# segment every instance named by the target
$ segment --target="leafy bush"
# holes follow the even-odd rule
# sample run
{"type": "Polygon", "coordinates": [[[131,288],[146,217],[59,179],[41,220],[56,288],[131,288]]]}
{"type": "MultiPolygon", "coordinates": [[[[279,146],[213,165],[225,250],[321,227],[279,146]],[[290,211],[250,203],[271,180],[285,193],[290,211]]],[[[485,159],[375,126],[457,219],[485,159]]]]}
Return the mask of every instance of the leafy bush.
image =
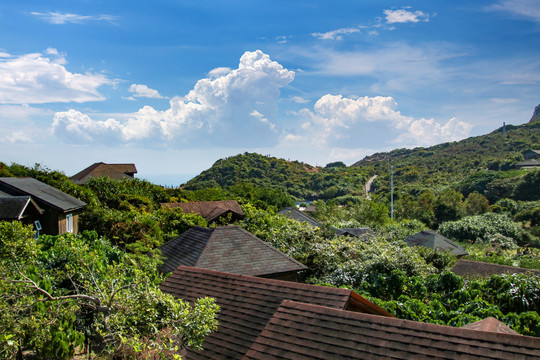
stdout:
{"type": "Polygon", "coordinates": [[[540,318],[538,314],[540,287],[540,277],[521,275],[496,275],[484,280],[470,280],[466,283],[461,277],[449,272],[444,272],[440,274],[431,274],[425,277],[419,276],[406,277],[401,271],[394,271],[388,274],[372,274],[368,276],[367,281],[361,284],[355,289],[361,294],[399,318],[452,326],[461,326],[484,319],[490,316],[498,319],[523,335],[536,336],[540,337],[540,318]]]}
{"type": "Polygon", "coordinates": [[[145,261],[124,253],[94,232],[85,232],[79,235],[43,236],[36,240],[30,227],[23,227],[19,222],[9,223],[0,222],[0,338],[9,340],[0,344],[0,353],[11,359],[19,349],[19,344],[25,349],[36,351],[40,358],[66,359],[73,357],[74,349],[84,343],[109,350],[121,341],[133,347],[140,347],[143,336],[154,353],[161,351],[156,345],[165,328],[178,342],[167,341],[164,345],[170,350],[187,346],[200,347],[205,335],[215,330],[217,325],[215,318],[218,308],[212,299],[200,299],[192,305],[162,293],[158,287],[161,277],[156,269],[157,259],[145,257],[145,261]]]}
{"type": "Polygon", "coordinates": [[[522,245],[526,243],[531,239],[530,235],[517,224],[512,221],[508,216],[504,214],[487,213],[482,215],[467,217],[457,221],[447,222],[442,224],[439,229],[440,233],[448,238],[462,242],[485,242],[491,235],[500,234],[506,237],[513,239],[517,244],[522,245]]]}
{"type": "Polygon", "coordinates": [[[505,198],[496,202],[494,205],[497,209],[500,209],[496,212],[505,212],[510,214],[513,215],[518,211],[518,205],[516,201],[511,199],[505,198]]]}

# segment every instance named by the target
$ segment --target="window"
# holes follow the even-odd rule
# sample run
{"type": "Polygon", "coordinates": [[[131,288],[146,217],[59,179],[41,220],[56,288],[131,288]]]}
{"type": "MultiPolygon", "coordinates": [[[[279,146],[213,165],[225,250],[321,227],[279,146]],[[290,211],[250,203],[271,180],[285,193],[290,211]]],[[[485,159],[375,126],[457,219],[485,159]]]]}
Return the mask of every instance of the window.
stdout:
{"type": "Polygon", "coordinates": [[[67,214],[66,217],[66,232],[74,233],[73,232],[73,214],[67,214]]]}

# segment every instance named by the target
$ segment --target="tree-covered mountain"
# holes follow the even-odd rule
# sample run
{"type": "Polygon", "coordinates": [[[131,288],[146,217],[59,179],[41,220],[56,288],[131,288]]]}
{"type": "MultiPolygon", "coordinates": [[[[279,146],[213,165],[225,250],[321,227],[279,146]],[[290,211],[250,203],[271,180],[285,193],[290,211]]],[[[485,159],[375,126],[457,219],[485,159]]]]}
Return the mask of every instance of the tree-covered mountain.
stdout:
{"type": "Polygon", "coordinates": [[[535,117],[529,122],[520,126],[507,125],[485,135],[465,139],[461,141],[445,143],[427,148],[399,149],[386,153],[377,153],[353,164],[352,167],[371,168],[379,175],[374,184],[375,192],[388,195],[390,184],[390,166],[393,166],[396,194],[404,193],[415,194],[427,189],[438,191],[450,187],[462,192],[464,196],[475,191],[485,195],[493,202],[501,198],[508,197],[520,200],[540,200],[540,187],[529,189],[526,184],[522,189],[510,189],[519,185],[523,177],[531,177],[531,172],[515,170],[515,165],[524,160],[523,153],[530,150],[540,149],[540,117],[535,117]]]}
{"type": "Polygon", "coordinates": [[[204,171],[185,185],[185,190],[194,190],[215,187],[229,188],[248,184],[259,188],[274,189],[279,189],[298,199],[332,198],[349,194],[356,195],[362,195],[364,185],[370,175],[369,169],[361,168],[348,168],[341,162],[330,163],[324,168],[314,166],[296,161],[289,161],[273,157],[260,155],[255,153],[245,153],[216,161],[210,169],[204,171]]]}
{"type": "Polygon", "coordinates": [[[246,153],[219,160],[209,169],[204,171],[186,184],[185,189],[190,190],[214,187],[228,188],[240,184],[250,184],[254,186],[281,190],[298,199],[327,199],[348,196],[363,196],[365,182],[375,174],[379,175],[373,184],[373,192],[385,197],[389,197],[390,185],[390,165],[392,165],[397,193],[406,193],[417,195],[427,189],[437,192],[449,187],[462,192],[465,196],[474,191],[485,193],[492,202],[504,197],[512,197],[523,200],[533,200],[526,184],[521,191],[506,188],[510,185],[516,186],[528,172],[514,169],[515,164],[524,160],[523,153],[529,150],[540,149],[540,117],[533,117],[530,122],[519,126],[507,125],[488,134],[454,142],[445,143],[426,148],[399,149],[386,153],[377,153],[361,160],[349,167],[340,162],[332,163],[324,167],[314,167],[308,164],[251,153],[246,153]]]}

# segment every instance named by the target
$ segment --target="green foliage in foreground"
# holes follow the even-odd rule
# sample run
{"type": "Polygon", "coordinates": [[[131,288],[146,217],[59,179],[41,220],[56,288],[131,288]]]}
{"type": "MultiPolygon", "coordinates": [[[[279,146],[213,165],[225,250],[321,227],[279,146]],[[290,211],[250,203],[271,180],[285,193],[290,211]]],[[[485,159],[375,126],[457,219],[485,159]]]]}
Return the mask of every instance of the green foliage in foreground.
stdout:
{"type": "Polygon", "coordinates": [[[310,267],[304,274],[308,282],[330,286],[352,288],[400,318],[453,326],[460,326],[492,316],[502,321],[524,335],[540,336],[540,317],[538,313],[540,306],[540,278],[521,275],[495,276],[486,280],[473,280],[466,283],[461,277],[447,271],[457,260],[453,255],[419,247],[408,247],[402,240],[405,236],[422,228],[421,224],[405,221],[374,227],[377,236],[360,238],[338,236],[329,228],[319,229],[244,204],[243,209],[247,216],[240,224],[250,231],[279,249],[310,267]]]}
{"type": "Polygon", "coordinates": [[[356,288],[359,293],[367,297],[399,318],[459,327],[492,316],[505,323],[521,334],[540,337],[540,277],[519,274],[509,275],[494,275],[490,278],[465,281],[461,277],[449,272],[444,272],[438,275],[434,274],[425,277],[417,276],[408,277],[402,272],[397,270],[387,274],[371,274],[366,281],[356,288]]]}
{"type": "Polygon", "coordinates": [[[160,291],[157,284],[162,280],[156,270],[156,259],[145,257],[136,258],[110,245],[108,241],[97,236],[96,232],[86,232],[81,235],[43,236],[36,240],[30,227],[24,227],[18,222],[0,222],[0,340],[0,354],[4,358],[10,358],[23,349],[35,351],[40,358],[68,359],[85,345],[86,351],[99,350],[103,357],[115,353],[119,356],[126,353],[139,357],[154,356],[158,358],[171,358],[181,347],[188,346],[198,348],[207,334],[215,330],[217,326],[215,318],[218,308],[212,299],[200,299],[193,306],[160,291]]]}

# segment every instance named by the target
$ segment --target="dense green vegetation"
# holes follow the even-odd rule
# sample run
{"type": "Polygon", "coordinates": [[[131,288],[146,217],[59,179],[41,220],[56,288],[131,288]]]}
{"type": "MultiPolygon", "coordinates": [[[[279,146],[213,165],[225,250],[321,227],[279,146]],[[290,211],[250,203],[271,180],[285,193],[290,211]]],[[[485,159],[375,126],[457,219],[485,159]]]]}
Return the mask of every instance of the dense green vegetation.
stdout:
{"type": "Polygon", "coordinates": [[[170,358],[180,348],[185,346],[200,347],[205,335],[217,328],[215,317],[218,308],[213,299],[201,299],[192,306],[185,302],[163,293],[158,288],[161,278],[156,269],[157,259],[147,257],[136,257],[113,246],[95,232],[84,232],[79,235],[66,234],[59,236],[42,235],[36,240],[31,227],[24,227],[18,222],[0,222],[0,354],[2,358],[12,358],[23,349],[34,351],[39,358],[67,359],[73,356],[76,349],[97,352],[99,357],[134,358],[170,358]],[[171,337],[178,338],[179,342],[170,342],[171,337]]]}
{"type": "Polygon", "coordinates": [[[227,189],[240,184],[250,184],[258,188],[271,189],[277,189],[288,195],[293,199],[300,199],[313,200],[318,198],[329,199],[346,195],[362,196],[363,192],[363,187],[372,172],[368,170],[359,168],[347,168],[340,162],[328,164],[325,168],[314,167],[310,165],[296,161],[291,161],[250,153],[247,153],[218,160],[212,167],[188,182],[185,186],[186,191],[206,188],[219,187],[227,189]]]}
{"type": "Polygon", "coordinates": [[[407,247],[402,239],[430,226],[469,250],[469,259],[540,270],[538,254],[523,254],[525,246],[536,247],[540,244],[540,170],[513,170],[512,165],[521,160],[523,151],[540,148],[539,121],[519,126],[509,126],[505,135],[499,130],[485,136],[423,149],[397,150],[390,153],[395,177],[394,220],[390,213],[388,154],[377,154],[349,167],[339,161],[320,167],[249,153],[223,159],[181,188],[167,189],[139,179],[116,181],[105,178],[92,179],[84,186],[73,184],[64,174],[37,165],[31,168],[15,164],[0,164],[0,176],[31,176],[88,203],[80,218],[79,235],[45,236],[34,239],[30,230],[15,223],[0,223],[0,357],[10,357],[22,349],[34,351],[38,356],[63,359],[71,357],[76,350],[101,347],[101,357],[143,358],[147,356],[170,358],[176,346],[199,346],[205,334],[215,328],[215,306],[211,300],[202,300],[192,308],[161,293],[157,286],[162,279],[155,269],[159,262],[158,246],[196,225],[209,226],[201,216],[183,213],[181,209],[162,209],[161,202],[237,199],[247,216],[236,223],[309,267],[302,275],[305,282],[352,288],[401,318],[457,326],[493,316],[522,334],[540,336],[540,281],[538,277],[521,275],[496,276],[483,280],[467,281],[447,271],[458,260],[452,255],[418,247],[407,247]],[[315,229],[275,213],[299,200],[311,201],[317,211],[312,215],[326,225],[321,229],[315,229]],[[371,227],[375,235],[358,238],[336,235],[333,228],[371,227]],[[364,183],[377,173],[371,200],[364,197],[364,183]],[[180,336],[180,344],[163,341],[173,334],[180,336]]]}
{"type": "Polygon", "coordinates": [[[399,149],[385,153],[377,153],[347,167],[341,162],[330,163],[323,167],[316,167],[303,163],[250,153],[242,154],[219,160],[210,168],[188,182],[184,188],[189,190],[220,187],[227,189],[234,185],[246,183],[267,189],[278,189],[298,200],[330,199],[346,196],[364,196],[363,186],[371,175],[379,175],[373,184],[373,192],[389,201],[390,183],[390,164],[394,170],[395,195],[396,199],[409,195],[416,198],[425,191],[432,191],[436,194],[449,188],[459,191],[465,198],[470,194],[476,192],[487,197],[491,203],[503,198],[511,198],[517,200],[540,200],[540,175],[536,172],[519,171],[513,170],[516,163],[523,160],[523,152],[534,149],[540,149],[540,120],[518,126],[506,125],[506,135],[500,128],[487,135],[469,138],[458,142],[446,143],[427,148],[399,149]]]}
{"type": "Polygon", "coordinates": [[[540,149],[540,120],[517,126],[506,125],[506,135],[500,128],[487,135],[473,137],[456,142],[442,144],[427,148],[403,149],[394,150],[387,153],[378,153],[368,157],[354,164],[353,167],[372,167],[379,176],[374,183],[377,193],[388,195],[390,182],[389,165],[394,167],[395,194],[405,193],[415,195],[425,190],[431,190],[438,192],[444,188],[451,187],[462,192],[464,196],[475,191],[487,196],[493,202],[502,197],[513,197],[517,200],[539,200],[540,196],[536,188],[530,188],[525,184],[512,189],[505,194],[498,193],[497,187],[506,188],[509,182],[515,182],[526,175],[527,171],[514,171],[514,165],[518,162],[523,161],[523,152],[535,149],[540,149]]]}
{"type": "Polygon", "coordinates": [[[375,236],[360,238],[338,236],[328,228],[319,229],[246,205],[244,209],[247,217],[238,224],[310,267],[304,274],[306,281],[323,285],[352,288],[400,318],[452,326],[460,326],[492,316],[524,335],[540,336],[540,277],[521,275],[496,275],[484,280],[472,280],[465,282],[463,278],[447,271],[457,260],[454,256],[421,247],[407,247],[402,239],[422,228],[419,222],[390,222],[384,225],[374,224],[375,236]]]}

